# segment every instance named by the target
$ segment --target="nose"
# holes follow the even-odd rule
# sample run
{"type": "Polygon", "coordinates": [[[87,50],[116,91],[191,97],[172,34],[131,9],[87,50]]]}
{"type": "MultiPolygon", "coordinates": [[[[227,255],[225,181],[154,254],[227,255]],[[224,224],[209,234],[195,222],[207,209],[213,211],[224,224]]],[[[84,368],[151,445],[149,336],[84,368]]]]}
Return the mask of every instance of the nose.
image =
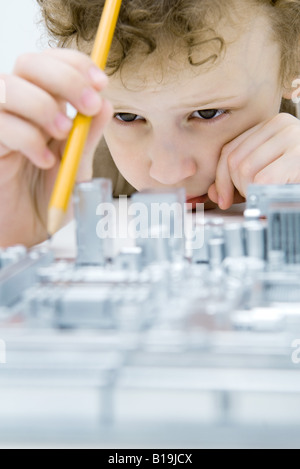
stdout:
{"type": "Polygon", "coordinates": [[[156,142],[150,147],[148,155],[151,161],[150,173],[150,177],[160,183],[166,185],[174,185],[178,184],[186,179],[195,175],[197,168],[196,162],[194,158],[186,153],[188,151],[182,143],[156,142]]]}

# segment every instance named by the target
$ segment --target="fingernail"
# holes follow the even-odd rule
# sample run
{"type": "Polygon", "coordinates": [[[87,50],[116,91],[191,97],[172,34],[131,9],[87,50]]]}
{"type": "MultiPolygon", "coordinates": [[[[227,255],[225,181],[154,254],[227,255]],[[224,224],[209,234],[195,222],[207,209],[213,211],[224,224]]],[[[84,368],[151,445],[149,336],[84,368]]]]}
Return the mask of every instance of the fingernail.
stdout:
{"type": "Polygon", "coordinates": [[[102,103],[102,99],[101,99],[100,95],[91,88],[85,88],[82,94],[81,100],[83,105],[90,110],[98,111],[102,103]]]}
{"type": "Polygon", "coordinates": [[[218,206],[221,208],[225,207],[224,206],[224,201],[223,197],[219,197],[218,200],[218,206]]]}
{"type": "Polygon", "coordinates": [[[92,81],[95,85],[101,85],[103,86],[107,84],[108,80],[108,79],[106,75],[101,69],[95,66],[92,66],[89,70],[89,75],[92,81]]]}
{"type": "Polygon", "coordinates": [[[52,166],[53,165],[55,161],[55,157],[51,151],[47,148],[46,149],[44,153],[44,159],[45,163],[46,163],[50,166],[52,166]]]}
{"type": "Polygon", "coordinates": [[[59,130],[62,132],[66,133],[70,131],[72,127],[72,121],[62,113],[58,113],[55,119],[55,124],[58,130],[59,130]]]}

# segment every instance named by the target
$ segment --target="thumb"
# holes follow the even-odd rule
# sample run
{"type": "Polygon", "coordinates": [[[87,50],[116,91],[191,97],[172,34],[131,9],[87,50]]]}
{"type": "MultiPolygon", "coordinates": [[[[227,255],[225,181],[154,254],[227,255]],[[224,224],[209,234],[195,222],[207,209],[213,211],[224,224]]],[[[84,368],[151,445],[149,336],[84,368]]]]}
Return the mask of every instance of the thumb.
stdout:
{"type": "Polygon", "coordinates": [[[218,191],[217,193],[216,183],[213,183],[210,187],[208,191],[208,195],[210,200],[215,203],[218,204],[218,191]]]}
{"type": "MultiPolygon", "coordinates": [[[[208,195],[210,200],[218,205],[218,202],[219,198],[217,190],[216,183],[215,183],[211,185],[208,191],[208,195]]],[[[233,199],[233,204],[237,204],[244,203],[246,200],[238,191],[235,187],[233,199]]]]}

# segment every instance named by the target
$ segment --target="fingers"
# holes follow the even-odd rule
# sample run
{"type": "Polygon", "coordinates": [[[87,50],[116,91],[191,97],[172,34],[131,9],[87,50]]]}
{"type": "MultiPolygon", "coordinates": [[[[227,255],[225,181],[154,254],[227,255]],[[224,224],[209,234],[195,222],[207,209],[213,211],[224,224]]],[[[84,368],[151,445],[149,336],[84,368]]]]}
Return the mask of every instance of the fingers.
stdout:
{"type": "Polygon", "coordinates": [[[36,166],[43,169],[47,169],[53,166],[55,161],[55,157],[46,146],[47,142],[45,137],[41,131],[28,122],[10,114],[6,114],[2,112],[0,115],[0,136],[2,151],[5,147],[12,151],[18,151],[23,154],[36,166]]]}
{"type": "Polygon", "coordinates": [[[228,156],[227,151],[223,151],[220,158],[217,168],[215,184],[215,193],[214,195],[217,203],[221,209],[225,210],[229,208],[233,204],[235,188],[233,183],[231,177],[228,164],[228,156]]]}
{"type": "Polygon", "coordinates": [[[300,144],[284,154],[281,158],[279,158],[263,169],[257,173],[254,179],[254,184],[294,184],[299,183],[300,179],[300,165],[294,163],[299,161],[300,144]]]}
{"type": "Polygon", "coordinates": [[[66,138],[72,127],[72,121],[62,112],[60,103],[56,100],[48,93],[36,86],[16,76],[8,75],[1,78],[5,80],[6,88],[6,103],[0,105],[0,109],[7,114],[9,113],[27,120],[46,131],[52,138],[62,139],[66,138]]]}
{"type": "Polygon", "coordinates": [[[51,167],[55,161],[54,156],[46,146],[52,140],[65,141],[74,123],[66,115],[66,103],[68,102],[81,113],[88,116],[99,116],[104,108],[104,114],[97,119],[100,127],[107,118],[107,104],[103,105],[103,100],[99,93],[104,88],[108,82],[106,75],[97,67],[93,63],[89,57],[77,51],[63,50],[48,50],[41,54],[27,54],[20,57],[17,61],[14,71],[14,75],[1,75],[0,78],[5,82],[6,94],[6,102],[0,105],[0,157],[4,157],[12,151],[19,151],[37,166],[45,169],[51,167]]]}
{"type": "Polygon", "coordinates": [[[52,57],[63,62],[63,63],[75,68],[79,72],[89,81],[91,80],[91,84],[100,92],[108,83],[108,79],[107,75],[94,64],[90,57],[80,52],[75,50],[54,48],[44,51],[44,54],[52,57]]]}
{"type": "Polygon", "coordinates": [[[216,186],[216,183],[215,183],[211,185],[208,191],[208,195],[210,200],[216,204],[218,204],[218,194],[216,186]]]}
{"type": "Polygon", "coordinates": [[[229,165],[229,159],[234,152],[243,145],[245,141],[258,130],[263,127],[264,124],[260,124],[245,132],[224,146],[222,150],[216,173],[216,178],[214,192],[212,194],[220,208],[224,210],[230,208],[233,203],[241,203],[244,199],[238,192],[233,182],[229,165]]]}
{"type": "MultiPolygon", "coordinates": [[[[238,167],[232,156],[229,162],[229,166],[232,179],[236,187],[238,187],[242,194],[246,194],[248,186],[257,180],[257,175],[266,168],[268,168],[269,178],[272,179],[272,163],[279,159],[284,162],[283,157],[287,148],[287,141],[289,146],[292,145],[298,146],[298,156],[300,148],[299,142],[300,128],[299,126],[284,129],[261,145],[252,152],[241,159],[241,155],[245,152],[242,148],[238,157],[241,161],[238,167]]],[[[285,169],[282,165],[282,173],[286,173],[285,169]]]]}
{"type": "Polygon", "coordinates": [[[0,143],[0,158],[4,156],[10,152],[11,150],[6,146],[2,143],[0,143]]]}
{"type": "Polygon", "coordinates": [[[98,69],[89,58],[82,54],[71,51],[56,51],[56,53],[34,54],[23,55],[18,59],[14,70],[14,74],[25,80],[30,82],[53,96],[62,98],[73,105],[80,113],[89,116],[93,116],[97,114],[101,106],[101,98],[98,93],[106,85],[107,81],[105,74],[98,69]],[[65,52],[60,55],[59,52],[65,52]]]}
{"type": "Polygon", "coordinates": [[[215,187],[211,189],[212,195],[216,200],[217,197],[220,208],[225,209],[229,208],[235,200],[235,188],[245,198],[250,184],[257,183],[267,183],[264,181],[269,181],[269,183],[284,183],[285,180],[291,179],[295,179],[293,171],[287,177],[287,168],[282,165],[285,160],[284,155],[290,155],[287,160],[288,161],[292,158],[291,154],[294,154],[292,166],[295,166],[296,157],[295,154],[300,151],[300,126],[299,121],[292,116],[287,114],[280,114],[267,122],[264,122],[250,129],[228,144],[224,146],[217,169],[215,187]],[[274,163],[278,160],[278,164],[274,163]],[[291,150],[295,148],[294,152],[291,150]]]}
{"type": "MultiPolygon", "coordinates": [[[[272,177],[272,163],[278,160],[285,161],[281,158],[290,152],[294,147],[300,149],[300,128],[299,121],[292,116],[284,114],[280,114],[260,127],[255,129],[255,132],[249,136],[229,155],[228,160],[229,169],[233,183],[239,190],[242,194],[246,195],[248,186],[258,180],[258,174],[262,171],[267,168],[270,180],[278,181],[272,177]]],[[[286,168],[282,167],[283,174],[286,174],[286,168]]],[[[282,176],[278,180],[282,181],[282,176]]]]}

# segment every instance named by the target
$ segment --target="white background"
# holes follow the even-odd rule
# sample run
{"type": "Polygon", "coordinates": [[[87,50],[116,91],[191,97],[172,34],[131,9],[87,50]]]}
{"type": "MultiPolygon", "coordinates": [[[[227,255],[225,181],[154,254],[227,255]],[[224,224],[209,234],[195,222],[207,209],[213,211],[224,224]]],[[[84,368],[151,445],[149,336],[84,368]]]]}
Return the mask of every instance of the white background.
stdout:
{"type": "Polygon", "coordinates": [[[48,38],[43,25],[38,24],[41,18],[36,0],[0,0],[0,73],[9,73],[12,71],[16,58],[21,54],[25,52],[38,51],[48,47],[48,38]]]}

